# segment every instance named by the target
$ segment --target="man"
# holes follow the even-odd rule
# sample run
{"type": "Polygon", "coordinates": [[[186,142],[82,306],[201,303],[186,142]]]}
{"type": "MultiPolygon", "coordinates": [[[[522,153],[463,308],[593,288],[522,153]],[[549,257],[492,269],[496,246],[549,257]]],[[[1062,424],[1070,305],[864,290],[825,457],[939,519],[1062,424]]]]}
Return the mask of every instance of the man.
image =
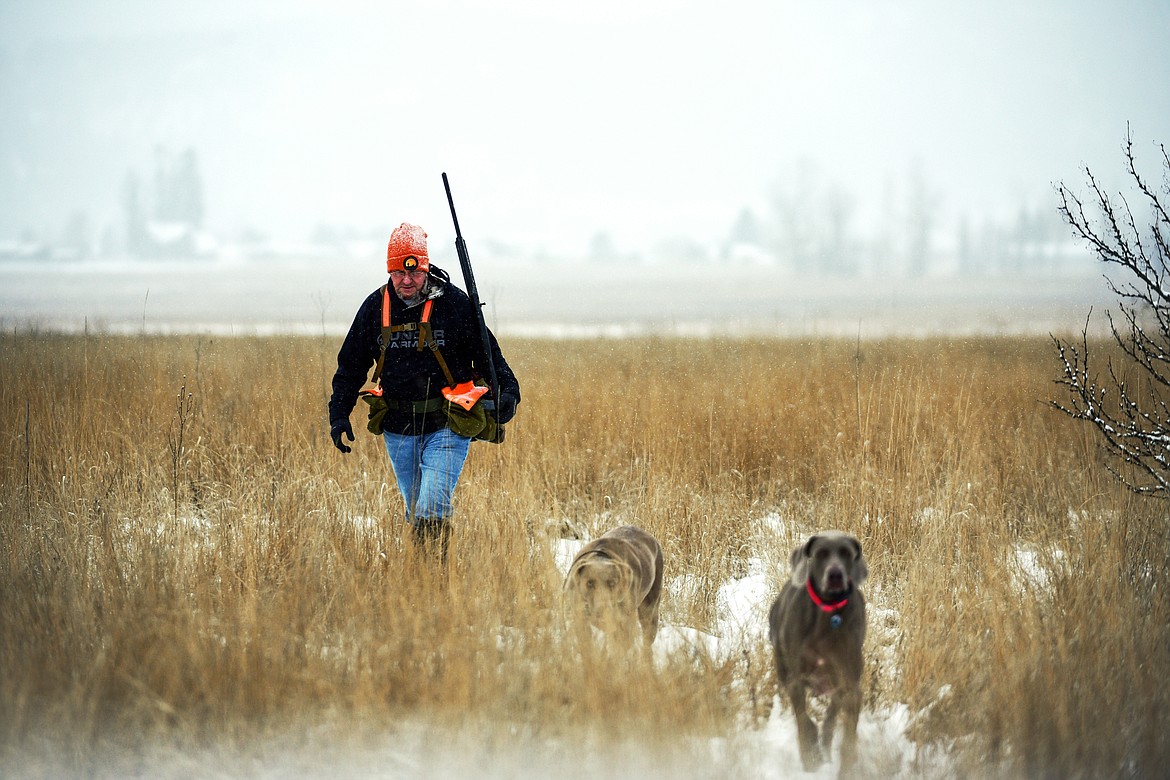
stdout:
{"type": "MultiPolygon", "coordinates": [[[[454,489],[464,466],[472,438],[452,430],[450,419],[452,404],[444,394],[465,399],[450,388],[485,392],[466,383],[489,375],[476,315],[467,294],[450,283],[448,274],[429,263],[425,231],[415,225],[403,223],[391,233],[387,251],[388,285],[371,293],[360,307],[339,352],[328,409],[332,442],[343,454],[351,451],[341,438],[354,439],[349,417],[372,365],[381,365],[373,395],[385,401],[385,416],[371,425],[381,432],[417,543],[424,547],[436,547],[445,558],[454,489]]],[[[490,347],[499,386],[499,397],[495,401],[495,421],[502,426],[513,417],[520,399],[520,387],[490,331],[490,347]]]]}

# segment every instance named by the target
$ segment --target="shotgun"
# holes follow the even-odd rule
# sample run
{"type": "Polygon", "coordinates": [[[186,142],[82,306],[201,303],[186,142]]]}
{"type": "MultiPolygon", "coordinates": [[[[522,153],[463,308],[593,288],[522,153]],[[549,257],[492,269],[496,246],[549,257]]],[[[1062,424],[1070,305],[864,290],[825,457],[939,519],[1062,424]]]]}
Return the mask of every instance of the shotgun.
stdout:
{"type": "Polygon", "coordinates": [[[456,247],[467,293],[472,305],[478,325],[488,370],[493,408],[499,397],[499,389],[490,336],[482,310],[483,304],[480,300],[472,269],[466,244],[462,236],[447,175],[444,171],[442,178],[456,234],[456,247]]]}

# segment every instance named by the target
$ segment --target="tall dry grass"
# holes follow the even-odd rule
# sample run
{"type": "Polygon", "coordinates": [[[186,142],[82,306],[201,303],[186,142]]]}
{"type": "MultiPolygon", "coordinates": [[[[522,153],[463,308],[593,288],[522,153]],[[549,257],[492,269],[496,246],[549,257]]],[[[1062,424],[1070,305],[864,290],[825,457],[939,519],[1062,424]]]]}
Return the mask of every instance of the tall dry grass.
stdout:
{"type": "Polygon", "coordinates": [[[323,721],[391,721],[414,715],[452,724],[503,721],[553,739],[635,727],[647,740],[681,734],[736,737],[761,726],[775,691],[766,648],[757,644],[725,660],[684,653],[657,667],[604,654],[560,631],[560,583],[549,538],[563,525],[599,532],[620,521],[643,525],[663,542],[670,579],[689,576],[663,605],[664,621],[711,631],[717,620],[717,588],[763,557],[781,579],[790,547],[819,527],[840,527],[862,538],[872,573],[867,706],[908,706],[921,757],[943,750],[969,771],[1009,776],[1156,776],[1170,761],[1170,629],[1166,506],[1127,495],[1107,476],[1091,433],[1047,408],[1057,366],[1045,339],[839,341],[642,339],[593,342],[510,341],[504,347],[523,384],[524,400],[505,446],[475,445],[457,495],[458,529],[447,574],[414,553],[380,442],[360,430],[356,451],[342,458],[328,442],[324,412],[336,345],[332,339],[8,335],[0,338],[0,438],[4,446],[0,526],[0,758],[48,743],[80,773],[101,745],[198,744],[323,721]],[[780,531],[760,523],[764,516],[780,517],[780,531]]]}

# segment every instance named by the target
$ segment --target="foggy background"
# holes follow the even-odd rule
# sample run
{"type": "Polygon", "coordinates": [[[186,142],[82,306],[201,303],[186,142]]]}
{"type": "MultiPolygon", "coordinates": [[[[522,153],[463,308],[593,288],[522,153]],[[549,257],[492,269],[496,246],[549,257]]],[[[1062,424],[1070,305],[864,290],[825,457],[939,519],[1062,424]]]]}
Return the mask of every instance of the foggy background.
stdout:
{"type": "Polygon", "coordinates": [[[1157,142],[1170,141],[1169,56],[1170,4],[1159,1],[821,2],[730,0],[721,4],[603,0],[582,6],[531,1],[178,3],[141,0],[0,0],[0,320],[7,327],[336,332],[346,326],[362,297],[384,280],[384,243],[399,221],[417,222],[430,233],[431,257],[461,283],[440,172],[447,171],[490,320],[499,329],[530,333],[757,330],[783,333],[998,332],[1080,327],[1089,306],[1108,299],[1096,265],[1056,215],[1055,181],[1083,190],[1085,164],[1110,187],[1124,186],[1122,147],[1129,123],[1141,163],[1161,182],[1157,142]]]}

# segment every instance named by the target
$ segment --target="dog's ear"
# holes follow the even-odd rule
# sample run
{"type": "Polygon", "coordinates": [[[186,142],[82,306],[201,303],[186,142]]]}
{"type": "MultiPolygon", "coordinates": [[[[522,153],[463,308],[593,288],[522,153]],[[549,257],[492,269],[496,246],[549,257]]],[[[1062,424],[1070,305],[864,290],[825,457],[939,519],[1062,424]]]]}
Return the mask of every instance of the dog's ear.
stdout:
{"type": "Polygon", "coordinates": [[[868,577],[868,569],[866,561],[863,555],[860,542],[854,537],[850,537],[850,541],[854,549],[854,560],[852,570],[852,579],[855,584],[860,584],[868,577]]]}
{"type": "Polygon", "coordinates": [[[791,582],[798,586],[804,586],[808,580],[812,546],[817,537],[814,535],[805,544],[794,549],[790,557],[791,573],[791,582]]]}
{"type": "Polygon", "coordinates": [[[563,587],[566,591],[575,589],[576,584],[583,571],[589,565],[588,556],[579,555],[572,563],[567,571],[563,587]]]}

